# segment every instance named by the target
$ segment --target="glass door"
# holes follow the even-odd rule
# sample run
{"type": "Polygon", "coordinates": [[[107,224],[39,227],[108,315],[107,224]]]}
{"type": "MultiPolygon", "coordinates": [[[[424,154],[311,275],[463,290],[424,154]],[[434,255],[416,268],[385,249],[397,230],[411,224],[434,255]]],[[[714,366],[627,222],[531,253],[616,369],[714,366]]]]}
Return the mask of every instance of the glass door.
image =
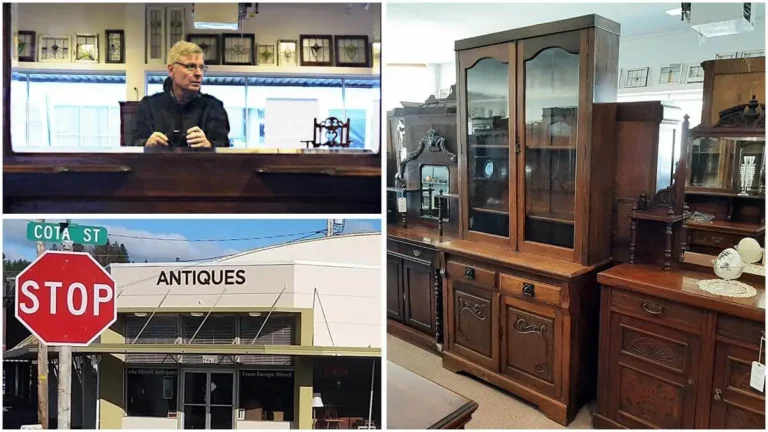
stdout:
{"type": "Polygon", "coordinates": [[[510,160],[514,158],[514,140],[510,141],[510,53],[514,53],[514,44],[504,44],[461,52],[462,76],[465,106],[461,107],[464,119],[461,126],[465,141],[467,160],[466,168],[467,208],[466,230],[470,239],[476,234],[484,235],[483,240],[507,245],[514,232],[510,225],[510,186],[511,182],[510,160]]]}
{"type": "Polygon", "coordinates": [[[521,215],[520,236],[523,240],[520,250],[542,251],[541,246],[528,246],[532,243],[565,249],[557,257],[568,257],[575,244],[575,216],[577,181],[578,117],[579,113],[580,79],[579,33],[572,33],[568,39],[551,39],[543,38],[527,40],[521,43],[519,66],[520,80],[519,108],[522,124],[519,131],[523,149],[520,161],[519,174],[521,215]]]}
{"type": "Polygon", "coordinates": [[[184,412],[184,429],[233,429],[234,401],[234,373],[230,371],[184,371],[183,392],[184,398],[183,402],[184,412]]]}

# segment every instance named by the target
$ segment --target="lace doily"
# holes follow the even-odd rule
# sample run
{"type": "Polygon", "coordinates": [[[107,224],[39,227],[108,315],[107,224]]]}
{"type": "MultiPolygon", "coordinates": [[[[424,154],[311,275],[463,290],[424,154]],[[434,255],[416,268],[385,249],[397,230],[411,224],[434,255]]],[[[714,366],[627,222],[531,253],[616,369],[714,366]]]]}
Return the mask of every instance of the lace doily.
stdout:
{"type": "Polygon", "coordinates": [[[732,280],[713,279],[711,280],[702,280],[697,283],[700,289],[711,294],[736,298],[749,298],[755,296],[757,293],[753,287],[738,281],[732,280]]]}
{"type": "Polygon", "coordinates": [[[765,276],[765,267],[762,265],[760,265],[745,263],[744,271],[747,272],[758,275],[765,276]]]}

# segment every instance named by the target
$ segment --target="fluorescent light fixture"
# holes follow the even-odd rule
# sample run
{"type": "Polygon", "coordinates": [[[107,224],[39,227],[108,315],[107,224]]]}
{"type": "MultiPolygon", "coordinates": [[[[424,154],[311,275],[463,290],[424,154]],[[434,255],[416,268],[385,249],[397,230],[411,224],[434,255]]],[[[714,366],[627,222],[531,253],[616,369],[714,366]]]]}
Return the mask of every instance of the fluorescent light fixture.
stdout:
{"type": "Polygon", "coordinates": [[[238,23],[228,23],[206,22],[199,22],[195,21],[194,24],[195,29],[204,30],[238,30],[238,23]]]}
{"type": "Polygon", "coordinates": [[[680,16],[682,12],[682,8],[675,8],[677,9],[672,9],[665,11],[665,13],[671,16],[680,16]]]}
{"type": "Polygon", "coordinates": [[[238,3],[194,3],[193,11],[194,9],[193,18],[194,28],[200,30],[238,30],[239,18],[239,7],[238,3]]]}
{"type": "Polygon", "coordinates": [[[204,314],[201,312],[191,312],[190,315],[194,317],[202,317],[204,314]]]}
{"type": "Polygon", "coordinates": [[[262,315],[262,313],[260,312],[249,312],[248,315],[252,317],[258,317],[262,315]]]}
{"type": "Polygon", "coordinates": [[[139,317],[146,317],[147,315],[147,313],[145,312],[136,312],[135,311],[134,316],[139,317]]]}

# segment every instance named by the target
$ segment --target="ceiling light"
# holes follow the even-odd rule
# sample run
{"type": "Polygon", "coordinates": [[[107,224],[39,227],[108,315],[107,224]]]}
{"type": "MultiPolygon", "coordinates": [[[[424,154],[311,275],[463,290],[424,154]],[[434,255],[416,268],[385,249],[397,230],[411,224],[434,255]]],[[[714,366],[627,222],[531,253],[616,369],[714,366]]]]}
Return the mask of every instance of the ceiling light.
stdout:
{"type": "Polygon", "coordinates": [[[665,11],[665,13],[671,16],[680,16],[682,12],[682,8],[674,8],[676,9],[672,9],[665,11]]]}
{"type": "Polygon", "coordinates": [[[249,312],[248,315],[252,317],[258,317],[262,315],[262,313],[260,312],[249,312]]]}

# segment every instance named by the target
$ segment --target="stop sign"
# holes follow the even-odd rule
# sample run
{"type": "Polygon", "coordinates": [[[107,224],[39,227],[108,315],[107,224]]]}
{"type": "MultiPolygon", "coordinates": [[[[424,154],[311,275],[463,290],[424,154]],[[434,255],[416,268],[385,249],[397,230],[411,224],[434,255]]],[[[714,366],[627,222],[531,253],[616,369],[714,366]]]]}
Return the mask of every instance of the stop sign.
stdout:
{"type": "Polygon", "coordinates": [[[45,344],[54,345],[87,346],[107,328],[117,320],[117,310],[114,280],[88,253],[70,252],[46,251],[16,277],[15,315],[20,322],[45,344]]]}

